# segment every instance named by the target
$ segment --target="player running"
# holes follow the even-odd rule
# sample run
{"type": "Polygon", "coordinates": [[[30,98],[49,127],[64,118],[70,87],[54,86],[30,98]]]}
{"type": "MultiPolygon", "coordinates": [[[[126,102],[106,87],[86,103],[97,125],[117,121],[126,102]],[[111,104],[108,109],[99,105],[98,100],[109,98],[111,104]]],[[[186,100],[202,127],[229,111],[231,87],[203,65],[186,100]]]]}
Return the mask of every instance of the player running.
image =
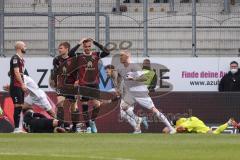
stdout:
{"type": "MultiPolygon", "coordinates": [[[[120,108],[120,114],[121,118],[125,120],[133,127],[134,131],[133,133],[141,133],[141,130],[139,130],[141,123],[144,125],[145,129],[148,129],[148,125],[147,118],[145,117],[139,117],[139,119],[138,123],[136,122],[134,117],[131,117],[131,115],[127,115],[129,114],[121,107],[120,108]]],[[[113,89],[110,90],[113,91],[114,91],[118,97],[120,97],[122,92],[123,92],[122,84],[120,84],[121,86],[117,88],[117,83],[118,85],[117,78],[117,73],[114,66],[112,65],[107,65],[106,67],[105,65],[106,75],[110,78],[113,89]]],[[[134,110],[133,106],[132,108],[131,106],[131,110],[134,110]]]]}
{"type": "Polygon", "coordinates": [[[148,109],[160,120],[168,127],[170,128],[170,133],[173,134],[176,132],[167,119],[154,105],[152,100],[149,96],[147,87],[143,83],[146,79],[141,68],[138,64],[131,63],[130,58],[132,57],[131,56],[130,52],[126,50],[122,50],[121,52],[120,50],[120,64],[116,66],[118,75],[118,85],[116,86],[120,87],[122,82],[123,90],[121,94],[121,101],[120,106],[122,111],[123,110],[126,114],[126,115],[134,119],[135,123],[134,125],[135,131],[135,133],[141,133],[141,129],[140,126],[142,119],[142,118],[134,114],[133,109],[134,105],[137,103],[141,106],[148,109]]]}
{"type": "MultiPolygon", "coordinates": [[[[229,119],[227,122],[222,125],[221,125],[215,130],[214,131],[203,122],[203,121],[196,117],[192,116],[193,117],[185,118],[180,118],[176,120],[173,120],[173,123],[175,126],[177,133],[201,133],[206,134],[204,133],[218,134],[222,133],[227,127],[231,126],[235,126],[236,124],[236,123],[233,119],[229,119]]],[[[169,133],[169,129],[170,128],[166,127],[163,129],[163,133],[169,133]]]]}

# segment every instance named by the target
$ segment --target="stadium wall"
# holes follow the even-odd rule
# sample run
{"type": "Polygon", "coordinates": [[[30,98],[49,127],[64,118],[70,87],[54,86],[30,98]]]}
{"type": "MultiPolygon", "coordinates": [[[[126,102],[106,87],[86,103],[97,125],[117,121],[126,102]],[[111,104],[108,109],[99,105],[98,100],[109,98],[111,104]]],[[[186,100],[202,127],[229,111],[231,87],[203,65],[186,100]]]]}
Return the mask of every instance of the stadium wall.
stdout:
{"type": "MultiPolygon", "coordinates": [[[[240,119],[240,104],[239,99],[240,93],[229,93],[207,92],[174,92],[162,93],[156,92],[150,94],[157,108],[159,109],[170,119],[174,117],[191,116],[196,116],[198,117],[208,124],[218,124],[225,123],[230,117],[234,117],[238,122],[240,119]]],[[[96,121],[98,128],[99,132],[104,133],[127,133],[132,131],[131,127],[125,122],[120,118],[119,111],[119,101],[117,101],[112,104],[106,104],[101,106],[101,110],[98,118],[96,121]]],[[[158,119],[146,110],[136,105],[135,111],[138,115],[143,116],[147,116],[150,125],[149,130],[143,130],[143,132],[156,133],[160,132],[164,126],[158,119]]],[[[0,99],[1,105],[4,111],[5,116],[0,117],[0,123],[2,119],[7,119],[12,126],[13,122],[13,105],[10,98],[8,94],[4,92],[0,92],[0,99]]],[[[66,121],[70,120],[69,108],[65,108],[65,119],[66,121]]],[[[49,97],[56,103],[56,94],[52,92],[48,92],[49,97]]],[[[79,109],[81,112],[81,106],[79,102],[79,109]]],[[[42,112],[44,111],[38,110],[36,111],[44,113],[42,112]]],[[[9,125],[5,125],[5,127],[9,128],[9,125]]],[[[5,129],[5,131],[9,131],[9,129],[5,129]]],[[[83,115],[80,115],[81,120],[83,115]]],[[[0,131],[4,130],[2,127],[0,131]]]]}

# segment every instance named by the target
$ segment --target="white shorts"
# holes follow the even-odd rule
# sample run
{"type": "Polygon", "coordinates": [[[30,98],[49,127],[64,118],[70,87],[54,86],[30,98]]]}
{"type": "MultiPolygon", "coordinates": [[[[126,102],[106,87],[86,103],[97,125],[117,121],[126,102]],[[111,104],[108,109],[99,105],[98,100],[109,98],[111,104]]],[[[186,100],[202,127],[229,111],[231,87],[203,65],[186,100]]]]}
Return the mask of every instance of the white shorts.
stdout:
{"type": "Polygon", "coordinates": [[[46,96],[38,98],[36,97],[34,97],[30,95],[28,95],[28,96],[24,98],[24,102],[30,105],[33,105],[34,104],[47,111],[49,111],[53,108],[52,107],[46,96]]]}
{"type": "Polygon", "coordinates": [[[139,98],[141,97],[136,97],[135,100],[139,105],[143,107],[148,109],[152,109],[154,106],[154,104],[151,98],[149,97],[139,98]]]}
{"type": "Polygon", "coordinates": [[[121,108],[125,108],[134,107],[135,104],[137,103],[142,107],[149,109],[152,109],[154,106],[154,104],[152,100],[149,96],[147,97],[148,96],[144,97],[134,97],[129,95],[128,94],[126,98],[125,96],[125,98],[121,100],[120,106],[121,108]]]}

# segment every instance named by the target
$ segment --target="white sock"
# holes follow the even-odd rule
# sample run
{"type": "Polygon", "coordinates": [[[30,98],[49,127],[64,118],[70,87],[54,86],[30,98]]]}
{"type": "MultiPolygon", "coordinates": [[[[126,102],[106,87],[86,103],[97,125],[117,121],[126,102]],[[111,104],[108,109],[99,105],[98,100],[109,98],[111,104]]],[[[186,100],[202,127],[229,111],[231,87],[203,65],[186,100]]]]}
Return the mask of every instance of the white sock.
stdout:
{"type": "Polygon", "coordinates": [[[126,120],[127,120],[130,125],[135,129],[137,125],[135,120],[128,115],[127,114],[124,110],[120,110],[121,117],[126,120]]]}
{"type": "Polygon", "coordinates": [[[160,112],[159,111],[155,112],[155,113],[159,120],[160,119],[170,130],[174,130],[174,129],[171,125],[167,118],[164,116],[165,115],[160,112]]]}
{"type": "Polygon", "coordinates": [[[133,107],[131,107],[126,110],[124,110],[128,116],[132,118],[134,120],[135,120],[136,123],[138,123],[140,119],[141,118],[136,115],[135,114],[133,110],[133,107]]]}
{"type": "Polygon", "coordinates": [[[21,111],[20,116],[19,125],[19,129],[23,130],[23,113],[21,111]]]}

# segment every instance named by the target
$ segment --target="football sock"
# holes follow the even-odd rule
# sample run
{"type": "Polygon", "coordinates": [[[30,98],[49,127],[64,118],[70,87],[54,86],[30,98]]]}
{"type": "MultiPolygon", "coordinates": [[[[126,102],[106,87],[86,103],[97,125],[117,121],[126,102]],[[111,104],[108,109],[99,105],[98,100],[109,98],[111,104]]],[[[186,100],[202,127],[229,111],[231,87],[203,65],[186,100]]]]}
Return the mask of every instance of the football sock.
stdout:
{"type": "Polygon", "coordinates": [[[213,134],[219,134],[225,130],[228,126],[228,123],[226,123],[220,126],[215,130],[214,129],[213,134]]]}
{"type": "Polygon", "coordinates": [[[57,106],[57,119],[60,120],[64,120],[64,108],[61,106],[57,106]]]}
{"type": "Polygon", "coordinates": [[[14,110],[14,120],[15,128],[19,128],[20,115],[22,108],[23,107],[15,107],[14,110]]]}
{"type": "Polygon", "coordinates": [[[97,119],[98,114],[100,111],[100,105],[99,107],[95,107],[94,105],[92,112],[91,120],[94,121],[95,121],[96,117],[97,119]]]}
{"type": "Polygon", "coordinates": [[[87,104],[82,104],[82,110],[83,118],[85,122],[86,127],[90,127],[89,120],[88,106],[87,104]]]}
{"type": "Polygon", "coordinates": [[[23,129],[23,112],[20,113],[19,128],[22,129],[23,129]]]}
{"type": "Polygon", "coordinates": [[[76,126],[79,122],[80,121],[79,116],[79,110],[77,110],[71,113],[71,118],[73,126],[74,127],[76,128],[76,126]]]}
{"type": "Polygon", "coordinates": [[[135,119],[131,118],[129,115],[128,116],[124,110],[120,110],[121,117],[125,120],[128,121],[129,124],[135,129],[137,125],[135,119]]]}
{"type": "Polygon", "coordinates": [[[123,110],[126,112],[127,116],[131,118],[137,123],[140,119],[140,117],[139,117],[136,115],[135,115],[132,107],[128,108],[127,110],[123,110]]]}
{"type": "Polygon", "coordinates": [[[174,130],[174,128],[173,128],[168,120],[164,115],[165,114],[160,113],[162,112],[157,111],[156,113],[155,111],[155,114],[159,120],[161,120],[170,130],[174,130]]]}

